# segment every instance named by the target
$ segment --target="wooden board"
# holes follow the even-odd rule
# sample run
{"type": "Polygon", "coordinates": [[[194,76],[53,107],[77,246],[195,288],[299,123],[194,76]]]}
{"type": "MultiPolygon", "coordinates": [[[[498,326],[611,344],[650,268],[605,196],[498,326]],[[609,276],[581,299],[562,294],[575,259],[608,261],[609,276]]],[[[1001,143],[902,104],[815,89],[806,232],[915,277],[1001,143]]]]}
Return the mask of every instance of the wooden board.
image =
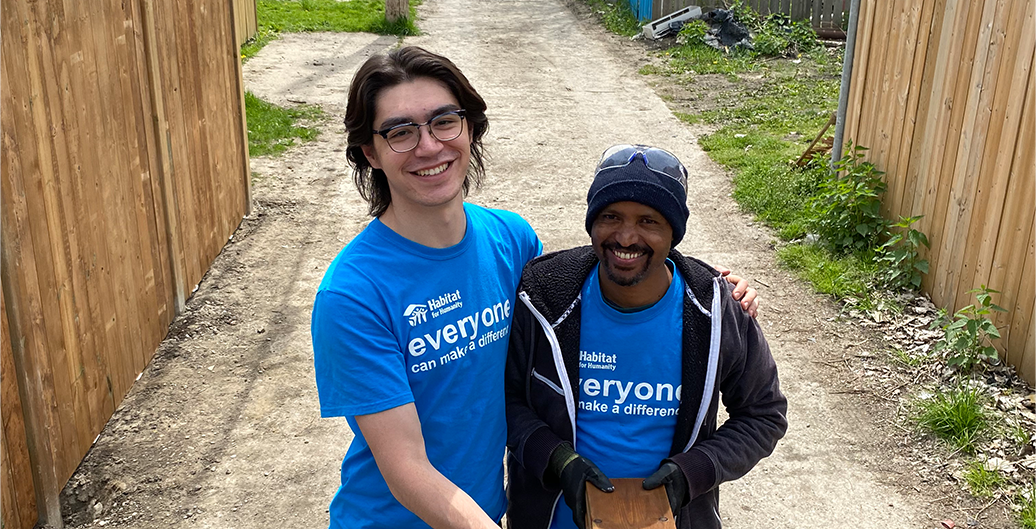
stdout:
{"type": "Polygon", "coordinates": [[[586,528],[591,529],[676,529],[675,521],[670,508],[664,486],[649,491],[642,488],[643,480],[638,478],[611,479],[615,489],[612,493],[605,493],[588,484],[586,492],[587,510],[586,528]]]}

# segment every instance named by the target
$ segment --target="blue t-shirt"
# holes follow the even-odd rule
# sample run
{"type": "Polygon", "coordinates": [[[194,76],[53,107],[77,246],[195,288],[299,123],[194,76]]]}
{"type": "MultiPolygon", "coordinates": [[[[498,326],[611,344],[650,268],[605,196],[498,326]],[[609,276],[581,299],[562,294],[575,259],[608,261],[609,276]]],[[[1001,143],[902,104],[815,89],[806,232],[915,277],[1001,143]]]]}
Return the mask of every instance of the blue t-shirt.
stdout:
{"type": "MultiPolygon", "coordinates": [[[[668,457],[674,435],[680,398],[684,283],[679,273],[675,273],[666,294],[655,304],[643,310],[627,313],[615,309],[603,299],[596,266],[583,286],[580,328],[579,397],[576,426],[576,452],[595,463],[608,478],[644,478],[657,470],[661,461],[668,457]]],[[[563,501],[559,501],[551,528],[574,528],[571,511],[563,501]]]]}
{"type": "Polygon", "coordinates": [[[542,246],[529,224],[514,213],[466,204],[467,228],[460,244],[439,250],[406,240],[376,219],[344,248],[326,272],[314,302],[312,325],[316,379],[322,416],[345,416],[355,435],[342,464],[342,483],[330,505],[331,527],[354,528],[377,527],[428,527],[393,498],[353,417],[375,413],[413,402],[419,415],[428,458],[437,470],[472,497],[491,517],[499,520],[505,510],[502,461],[506,439],[503,375],[516,290],[524,264],[541,252],[542,246]]]}

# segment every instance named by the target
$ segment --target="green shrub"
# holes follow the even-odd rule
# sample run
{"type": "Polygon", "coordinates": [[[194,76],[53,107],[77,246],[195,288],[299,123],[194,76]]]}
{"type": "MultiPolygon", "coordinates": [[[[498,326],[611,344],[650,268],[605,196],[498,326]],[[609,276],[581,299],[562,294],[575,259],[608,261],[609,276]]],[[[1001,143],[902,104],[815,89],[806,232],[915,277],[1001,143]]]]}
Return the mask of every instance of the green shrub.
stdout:
{"type": "Polygon", "coordinates": [[[866,147],[854,146],[850,140],[845,155],[835,165],[835,170],[826,181],[821,183],[818,193],[810,201],[811,217],[810,226],[826,246],[838,253],[876,248],[879,237],[887,230],[887,221],[880,215],[881,197],[887,186],[881,177],[884,173],[877,170],[871,162],[861,162],[866,147]],[[837,174],[845,172],[844,177],[837,174]]]}
{"type": "Polygon", "coordinates": [[[681,45],[694,46],[706,44],[704,38],[709,27],[707,23],[701,20],[691,20],[682,27],[676,38],[676,42],[681,45]]]}
{"type": "Polygon", "coordinates": [[[891,226],[901,231],[893,232],[888,239],[879,249],[877,253],[877,261],[879,273],[879,279],[885,287],[891,290],[916,290],[920,287],[923,274],[929,273],[929,261],[920,257],[920,246],[929,248],[930,244],[925,234],[909,227],[923,217],[921,216],[906,218],[901,217],[899,222],[891,226]]]}
{"type": "Polygon", "coordinates": [[[947,351],[947,363],[965,372],[985,362],[995,365],[999,362],[999,356],[991,341],[1000,338],[1000,334],[988,316],[993,312],[1008,312],[1004,308],[992,303],[992,294],[999,294],[999,291],[989,288],[983,284],[977,289],[968,290],[968,293],[975,294],[978,304],[972,304],[962,308],[954,314],[954,321],[944,328],[944,336],[937,345],[937,349],[947,351]]]}

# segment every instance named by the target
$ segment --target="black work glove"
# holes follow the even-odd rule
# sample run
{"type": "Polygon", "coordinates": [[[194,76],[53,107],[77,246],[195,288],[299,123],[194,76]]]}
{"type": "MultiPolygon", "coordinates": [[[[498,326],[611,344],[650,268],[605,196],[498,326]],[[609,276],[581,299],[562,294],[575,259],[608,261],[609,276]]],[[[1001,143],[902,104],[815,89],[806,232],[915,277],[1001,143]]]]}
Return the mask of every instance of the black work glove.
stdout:
{"type": "Polygon", "coordinates": [[[549,469],[558,477],[563,493],[564,500],[573,513],[573,519],[578,529],[585,529],[586,506],[585,493],[587,481],[604,492],[612,492],[615,488],[602,471],[591,461],[577,454],[570,444],[566,442],[558,446],[551,454],[549,462],[549,469]]]}
{"type": "Polygon", "coordinates": [[[664,484],[674,519],[680,511],[689,501],[688,483],[681,469],[672,461],[667,459],[662,462],[658,470],[644,480],[642,485],[645,490],[652,490],[664,484]]]}

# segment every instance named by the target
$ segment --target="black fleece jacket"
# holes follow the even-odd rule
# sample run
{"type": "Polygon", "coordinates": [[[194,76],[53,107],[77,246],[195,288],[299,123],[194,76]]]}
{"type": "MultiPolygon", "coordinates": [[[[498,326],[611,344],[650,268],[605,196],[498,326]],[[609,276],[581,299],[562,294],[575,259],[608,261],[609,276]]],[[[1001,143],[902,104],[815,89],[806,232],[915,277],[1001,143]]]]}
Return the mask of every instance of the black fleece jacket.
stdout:
{"type": "MultiPolygon", "coordinates": [[[[761,458],[768,456],[787,429],[787,401],[780,391],[776,366],[757,322],[730,297],[730,285],[710,266],[672,250],[669,255],[687,285],[684,299],[682,389],[675,434],[670,449],[671,458],[681,469],[688,480],[690,501],[676,517],[679,528],[711,529],[722,527],[718,511],[718,484],[744,476],[761,458]],[[717,428],[719,395],[730,418],[717,428]]],[[[508,431],[508,521],[513,529],[547,529],[561,492],[557,479],[546,469],[551,452],[565,440],[579,448],[574,436],[579,394],[580,290],[598,260],[590,246],[540,256],[528,264],[523,273],[510,334],[510,345],[506,371],[506,396],[508,431]]]]}

